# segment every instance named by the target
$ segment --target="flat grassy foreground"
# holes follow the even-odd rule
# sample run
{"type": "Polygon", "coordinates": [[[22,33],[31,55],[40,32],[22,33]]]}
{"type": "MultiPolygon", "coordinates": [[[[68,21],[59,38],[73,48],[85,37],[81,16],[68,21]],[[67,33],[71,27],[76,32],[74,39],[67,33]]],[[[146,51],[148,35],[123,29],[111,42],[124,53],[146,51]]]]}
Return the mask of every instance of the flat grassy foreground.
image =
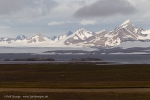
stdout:
{"type": "Polygon", "coordinates": [[[111,88],[146,88],[150,87],[150,65],[104,65],[84,64],[36,64],[31,64],[29,65],[0,65],[0,88],[46,88],[67,89],[92,89],[111,88]]]}
{"type": "MultiPolygon", "coordinates": [[[[107,89],[112,88],[110,89],[123,88],[150,88],[150,65],[103,65],[83,64],[33,64],[29,65],[0,65],[0,88],[10,88],[8,89],[15,88],[41,88],[62,89],[107,89]]],[[[112,92],[13,92],[9,91],[11,92],[0,92],[0,100],[55,100],[150,100],[150,93],[146,92],[131,92],[126,93],[112,92]]]]}

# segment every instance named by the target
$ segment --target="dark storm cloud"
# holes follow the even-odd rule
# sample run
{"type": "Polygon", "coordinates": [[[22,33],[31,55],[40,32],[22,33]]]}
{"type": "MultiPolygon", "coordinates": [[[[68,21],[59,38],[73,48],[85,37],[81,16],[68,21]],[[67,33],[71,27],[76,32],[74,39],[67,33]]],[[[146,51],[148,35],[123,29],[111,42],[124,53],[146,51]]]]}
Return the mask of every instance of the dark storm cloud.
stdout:
{"type": "Polygon", "coordinates": [[[40,6],[45,10],[50,10],[57,5],[57,2],[53,0],[0,0],[0,15],[4,15],[8,14],[12,12],[17,12],[15,11],[23,10],[23,8],[35,8],[40,6]]]}
{"type": "Polygon", "coordinates": [[[86,18],[101,17],[110,16],[118,14],[127,15],[132,14],[136,12],[136,8],[131,5],[127,0],[99,0],[94,3],[90,5],[86,6],[83,7],[79,9],[75,12],[73,16],[77,18],[86,18]]]}

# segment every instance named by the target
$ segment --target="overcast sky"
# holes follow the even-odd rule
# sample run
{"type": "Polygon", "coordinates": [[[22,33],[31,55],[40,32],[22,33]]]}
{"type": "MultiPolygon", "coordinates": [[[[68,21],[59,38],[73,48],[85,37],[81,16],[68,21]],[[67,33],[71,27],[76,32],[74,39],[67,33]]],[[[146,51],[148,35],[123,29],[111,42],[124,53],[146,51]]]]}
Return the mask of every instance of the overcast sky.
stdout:
{"type": "Polygon", "coordinates": [[[133,24],[138,27],[140,27],[146,29],[150,29],[150,0],[0,0],[0,37],[15,37],[20,34],[23,34],[29,37],[35,34],[40,33],[48,37],[57,36],[62,35],[69,31],[73,32],[81,28],[84,28],[89,31],[100,31],[104,29],[108,30],[112,30],[126,20],[130,19],[133,24]]]}

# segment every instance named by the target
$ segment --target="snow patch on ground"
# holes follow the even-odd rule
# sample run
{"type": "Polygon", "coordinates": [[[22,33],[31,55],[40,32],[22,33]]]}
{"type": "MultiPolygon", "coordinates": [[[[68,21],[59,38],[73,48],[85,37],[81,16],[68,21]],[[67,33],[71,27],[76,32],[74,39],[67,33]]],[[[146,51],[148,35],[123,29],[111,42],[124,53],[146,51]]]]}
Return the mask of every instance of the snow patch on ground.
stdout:
{"type": "Polygon", "coordinates": [[[111,54],[120,54],[118,55],[123,54],[149,54],[145,52],[136,52],[128,53],[118,52],[116,53],[108,53],[111,54]]]}
{"type": "Polygon", "coordinates": [[[144,47],[142,48],[149,47],[150,47],[150,42],[146,42],[138,41],[129,41],[121,43],[118,47],[120,47],[124,49],[136,47],[142,47],[140,48],[144,47]]]}
{"type": "MultiPolygon", "coordinates": [[[[43,52],[49,51],[62,50],[75,50],[90,51],[96,51],[97,49],[96,48],[84,47],[0,47],[0,53],[38,53],[36,54],[40,53],[38,54],[42,53],[43,55],[43,52]]],[[[53,52],[52,54],[54,54],[53,52]]]]}

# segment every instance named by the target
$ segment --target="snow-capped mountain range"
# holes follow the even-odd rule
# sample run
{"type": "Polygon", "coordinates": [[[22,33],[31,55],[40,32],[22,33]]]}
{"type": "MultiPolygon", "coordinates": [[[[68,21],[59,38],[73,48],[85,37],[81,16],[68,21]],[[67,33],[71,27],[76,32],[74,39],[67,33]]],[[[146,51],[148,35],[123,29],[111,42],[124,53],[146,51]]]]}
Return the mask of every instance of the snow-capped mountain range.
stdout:
{"type": "Polygon", "coordinates": [[[15,38],[11,38],[3,37],[0,38],[0,46],[22,46],[27,47],[25,46],[36,47],[48,47],[73,46],[82,46],[80,47],[87,46],[91,46],[110,47],[115,47],[120,45],[123,43],[129,43],[129,41],[146,41],[146,42],[150,40],[150,30],[145,30],[141,28],[138,28],[132,24],[130,20],[127,20],[124,22],[119,26],[114,29],[115,30],[109,31],[104,30],[97,32],[91,32],[84,29],[80,29],[75,32],[74,33],[70,31],[64,35],[56,37],[57,36],[54,36],[50,38],[46,37],[41,34],[36,34],[30,37],[26,37],[25,35],[20,35],[15,38]]]}

